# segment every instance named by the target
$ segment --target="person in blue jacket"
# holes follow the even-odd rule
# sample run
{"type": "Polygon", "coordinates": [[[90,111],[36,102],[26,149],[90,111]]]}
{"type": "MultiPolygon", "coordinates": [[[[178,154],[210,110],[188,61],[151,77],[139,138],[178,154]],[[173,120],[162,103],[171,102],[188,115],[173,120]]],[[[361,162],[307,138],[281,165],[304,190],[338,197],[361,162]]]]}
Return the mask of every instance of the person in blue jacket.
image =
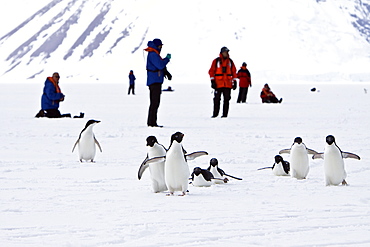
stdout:
{"type": "Polygon", "coordinates": [[[170,80],[172,79],[172,75],[168,72],[166,66],[169,62],[171,58],[171,54],[167,54],[167,55],[163,60],[160,55],[163,44],[160,39],[156,39],[148,42],[148,47],[144,50],[148,52],[146,68],[147,72],[147,86],[149,87],[150,95],[150,103],[148,115],[147,124],[150,127],[164,127],[157,124],[157,114],[160,103],[160,98],[162,90],[162,85],[165,77],[170,80]]]}
{"type": "Polygon", "coordinates": [[[129,77],[129,87],[128,94],[129,96],[132,89],[132,94],[135,95],[135,82],[136,78],[133,72],[133,70],[130,70],[129,77]]]}
{"type": "Polygon", "coordinates": [[[61,91],[60,87],[59,86],[59,80],[60,78],[59,73],[55,72],[56,73],[53,73],[52,77],[47,77],[45,83],[41,100],[41,105],[42,109],[40,111],[36,116],[37,117],[62,118],[60,117],[71,117],[71,114],[61,114],[58,108],[59,108],[59,103],[63,101],[64,101],[65,96],[61,91]]]}

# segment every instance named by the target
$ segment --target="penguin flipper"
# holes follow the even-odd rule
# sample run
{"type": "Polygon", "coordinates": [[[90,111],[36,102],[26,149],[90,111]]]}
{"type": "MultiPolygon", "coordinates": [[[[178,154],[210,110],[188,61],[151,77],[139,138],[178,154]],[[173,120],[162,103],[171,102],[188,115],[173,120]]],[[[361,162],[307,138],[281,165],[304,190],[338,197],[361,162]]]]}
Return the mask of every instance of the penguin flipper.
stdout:
{"type": "Polygon", "coordinates": [[[94,135],[94,140],[97,146],[99,147],[100,151],[101,153],[102,151],[102,149],[99,143],[95,137],[94,135]]]}
{"type": "Polygon", "coordinates": [[[345,158],[351,158],[355,159],[360,160],[360,157],[357,155],[352,153],[346,152],[342,152],[342,157],[345,158]]]}
{"type": "Polygon", "coordinates": [[[74,150],[78,143],[80,139],[78,139],[74,145],[72,151],[73,154],[74,150]]]}
{"type": "Polygon", "coordinates": [[[314,150],[307,148],[308,155],[309,154],[310,154],[314,155],[318,153],[319,152],[317,152],[314,150]]]}
{"type": "Polygon", "coordinates": [[[283,153],[290,154],[291,149],[283,149],[279,151],[279,154],[285,154],[283,153]]]}
{"type": "Polygon", "coordinates": [[[198,157],[205,155],[207,155],[209,154],[205,151],[199,151],[195,152],[188,154],[185,155],[187,161],[188,160],[193,160],[198,157]]]}
{"type": "Polygon", "coordinates": [[[239,178],[228,174],[224,173],[224,175],[230,177],[234,179],[241,180],[243,179],[241,178],[239,178]]]}
{"type": "Polygon", "coordinates": [[[317,153],[313,155],[312,158],[313,159],[321,159],[319,158],[324,159],[324,153],[317,153]]]}
{"type": "Polygon", "coordinates": [[[145,159],[142,163],[139,169],[138,174],[138,179],[140,180],[142,176],[142,175],[144,172],[149,166],[149,164],[146,164],[147,159],[145,159]]]}
{"type": "Polygon", "coordinates": [[[148,164],[148,165],[152,163],[161,162],[165,161],[165,157],[167,156],[162,156],[158,157],[154,157],[149,159],[144,160],[143,164],[144,162],[144,164],[148,164]]]}

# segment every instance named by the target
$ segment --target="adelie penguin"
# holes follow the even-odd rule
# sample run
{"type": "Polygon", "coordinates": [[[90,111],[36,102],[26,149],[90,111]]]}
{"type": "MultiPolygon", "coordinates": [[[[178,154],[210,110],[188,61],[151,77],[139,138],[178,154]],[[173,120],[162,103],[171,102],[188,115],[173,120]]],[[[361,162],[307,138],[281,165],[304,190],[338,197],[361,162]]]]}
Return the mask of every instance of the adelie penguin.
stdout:
{"type": "Polygon", "coordinates": [[[257,170],[268,169],[272,169],[273,174],[276,176],[289,176],[290,167],[290,163],[287,161],[283,160],[282,156],[278,155],[274,156],[275,162],[272,167],[268,167],[260,168],[257,170]]]}
{"type": "Polygon", "coordinates": [[[138,172],[138,179],[140,180],[145,170],[149,167],[152,183],[153,192],[156,193],[166,191],[167,187],[165,181],[164,170],[165,164],[164,160],[156,162],[150,163],[146,163],[149,159],[157,157],[166,157],[166,149],[163,145],[159,144],[155,136],[149,136],[146,140],[148,149],[146,158],[141,165],[138,172]]]}
{"type": "Polygon", "coordinates": [[[168,189],[169,193],[168,195],[174,195],[174,191],[180,191],[182,196],[185,195],[188,190],[188,182],[190,174],[189,167],[187,163],[188,160],[192,160],[200,156],[204,155],[208,155],[208,153],[204,151],[199,151],[187,154],[182,145],[184,134],[180,132],[175,132],[171,137],[171,143],[165,156],[152,158],[145,161],[144,165],[160,161],[165,161],[165,177],[166,185],[168,189]]]}
{"type": "Polygon", "coordinates": [[[360,160],[359,156],[355,154],[347,152],[342,152],[340,148],[336,144],[334,136],[328,135],[326,138],[326,144],[325,148],[324,153],[318,153],[313,156],[313,159],[317,159],[320,158],[324,159],[324,167],[326,184],[327,186],[332,185],[337,185],[341,184],[343,185],[347,185],[346,178],[347,175],[344,167],[344,163],[343,158],[351,158],[355,159],[360,160]]]}
{"type": "Polygon", "coordinates": [[[72,153],[77,145],[78,145],[79,153],[79,159],[81,163],[84,160],[94,162],[94,160],[96,153],[96,145],[97,145],[102,153],[102,149],[93,132],[93,127],[98,123],[100,123],[100,121],[94,120],[89,120],[86,124],[85,128],[82,130],[80,134],[78,139],[74,145],[72,151],[72,153]]]}
{"type": "Polygon", "coordinates": [[[239,178],[226,174],[218,165],[218,161],[216,158],[212,158],[210,161],[210,166],[206,169],[208,170],[212,173],[215,179],[214,182],[217,184],[221,184],[226,183],[230,180],[224,176],[227,176],[238,180],[242,180],[243,179],[239,178]]]}
{"type": "Polygon", "coordinates": [[[292,146],[290,149],[284,149],[279,152],[279,154],[283,154],[286,153],[290,154],[290,171],[291,177],[299,179],[304,179],[307,177],[309,170],[309,161],[308,154],[316,154],[317,152],[311,149],[308,149],[302,141],[302,137],[296,137],[292,146]]]}
{"type": "Polygon", "coordinates": [[[191,175],[192,185],[198,187],[210,187],[213,183],[214,185],[214,177],[212,173],[208,170],[204,169],[202,169],[199,167],[195,167],[192,174],[191,175]]]}

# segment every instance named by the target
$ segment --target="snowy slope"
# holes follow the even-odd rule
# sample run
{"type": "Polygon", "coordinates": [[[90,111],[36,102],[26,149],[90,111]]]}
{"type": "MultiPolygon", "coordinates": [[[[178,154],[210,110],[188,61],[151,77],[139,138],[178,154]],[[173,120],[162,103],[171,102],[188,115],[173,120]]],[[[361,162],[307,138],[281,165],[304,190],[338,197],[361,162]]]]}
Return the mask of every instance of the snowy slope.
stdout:
{"type": "Polygon", "coordinates": [[[132,69],[139,75],[145,76],[145,55],[143,51],[148,41],[159,36],[165,44],[163,54],[170,53],[174,56],[168,69],[175,75],[174,79],[184,78],[193,83],[195,78],[207,81],[207,72],[212,59],[216,57],[221,47],[225,45],[230,48],[232,57],[237,65],[246,61],[257,80],[272,81],[321,80],[326,81],[369,81],[370,49],[368,33],[369,1],[332,0],[324,1],[295,1],[291,0],[231,1],[226,4],[222,1],[205,2],[201,1],[192,1],[182,2],[165,0],[147,1],[56,0],[50,1],[39,1],[26,12],[19,10],[18,6],[23,4],[27,7],[31,4],[23,0],[15,0],[3,7],[1,20],[7,24],[0,28],[0,46],[1,82],[11,82],[15,76],[21,81],[34,78],[39,80],[57,70],[71,81],[86,82],[96,81],[111,82],[117,81],[117,75],[132,69]]]}
{"type": "MultiPolygon", "coordinates": [[[[254,246],[370,246],[370,198],[369,133],[370,99],[364,90],[369,85],[349,84],[281,84],[271,85],[274,92],[285,100],[279,105],[263,105],[258,97],[262,84],[256,83],[250,90],[247,104],[235,104],[236,91],[233,91],[229,119],[211,119],[212,95],[208,85],[199,85],[196,89],[184,81],[174,85],[175,93],[163,93],[158,123],[165,125],[163,129],[148,128],[145,124],[148,105],[147,87],[138,84],[136,96],[127,96],[127,86],[120,84],[62,84],[62,90],[67,96],[60,108],[63,113],[70,112],[75,115],[84,110],[86,119],[36,119],[32,117],[38,110],[42,84],[0,84],[0,246],[14,247],[33,246],[254,246]],[[177,131],[185,133],[183,147],[189,152],[206,149],[210,155],[189,162],[190,171],[196,166],[206,168],[211,158],[216,156],[226,173],[244,178],[240,181],[232,180],[227,184],[205,188],[189,187],[189,195],[168,197],[164,193],[152,194],[149,171],[145,171],[142,181],[137,179],[138,168],[146,155],[146,136],[155,135],[162,144],[168,147],[171,134],[177,131]],[[334,134],[341,149],[360,155],[361,160],[345,160],[349,186],[325,186],[322,160],[310,160],[310,171],[306,180],[298,180],[288,177],[275,177],[270,170],[257,171],[258,168],[272,165],[274,156],[283,148],[289,148],[296,136],[301,136],[308,147],[317,151],[323,151],[327,134],[334,134]],[[72,147],[85,123],[90,118],[101,120],[94,128],[96,137],[104,150],[96,155],[96,163],[79,163],[77,153],[71,153],[72,147]],[[315,85],[320,92],[310,92],[315,85]]],[[[284,159],[289,160],[289,155],[284,155],[284,159]]]]}

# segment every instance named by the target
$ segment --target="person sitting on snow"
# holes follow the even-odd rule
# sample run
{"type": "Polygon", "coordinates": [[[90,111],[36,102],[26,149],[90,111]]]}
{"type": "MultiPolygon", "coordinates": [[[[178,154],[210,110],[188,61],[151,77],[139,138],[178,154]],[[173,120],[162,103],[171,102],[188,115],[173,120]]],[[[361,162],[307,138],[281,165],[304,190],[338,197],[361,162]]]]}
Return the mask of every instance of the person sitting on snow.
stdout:
{"type": "Polygon", "coordinates": [[[260,96],[262,100],[262,103],[280,103],[282,102],[282,98],[280,98],[280,100],[277,99],[275,95],[270,89],[269,85],[266,83],[263,88],[261,92],[260,96]]]}
{"type": "Polygon", "coordinates": [[[64,117],[71,117],[71,114],[64,114],[62,115],[58,109],[59,107],[59,102],[65,101],[64,100],[65,96],[61,91],[60,87],[59,86],[59,77],[60,79],[59,73],[55,72],[56,73],[53,73],[52,77],[47,77],[45,83],[41,100],[41,104],[42,108],[36,116],[37,117],[59,118],[64,117]]]}

